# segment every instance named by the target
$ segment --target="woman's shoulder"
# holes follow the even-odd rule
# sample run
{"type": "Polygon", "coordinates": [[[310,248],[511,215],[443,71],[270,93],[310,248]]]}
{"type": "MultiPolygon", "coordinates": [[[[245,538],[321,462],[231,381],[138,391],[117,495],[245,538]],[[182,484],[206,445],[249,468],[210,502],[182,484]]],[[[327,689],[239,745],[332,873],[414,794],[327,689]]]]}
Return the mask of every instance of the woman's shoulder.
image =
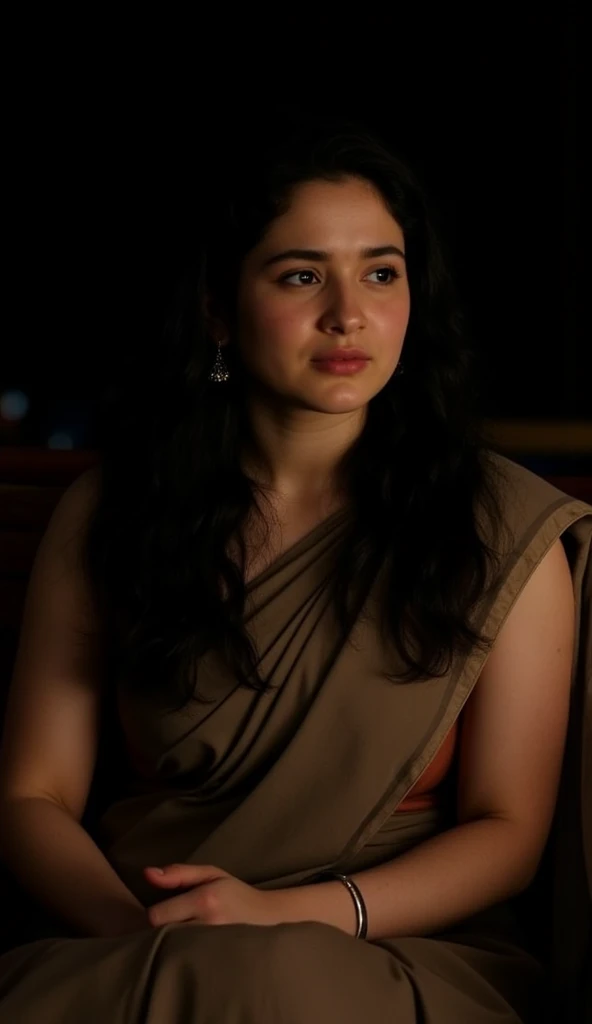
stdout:
{"type": "Polygon", "coordinates": [[[591,506],[562,490],[553,482],[498,452],[488,449],[485,453],[486,465],[489,479],[501,504],[505,516],[512,520],[523,522],[537,518],[541,515],[552,514],[555,510],[567,505],[581,508],[581,513],[592,512],[591,506]]]}
{"type": "Polygon", "coordinates": [[[545,478],[505,456],[491,449],[484,453],[488,481],[497,501],[497,517],[490,516],[491,504],[483,500],[477,505],[476,514],[486,538],[498,552],[504,554],[513,562],[528,550],[532,557],[539,548],[543,551],[575,523],[579,520],[586,520],[588,529],[592,529],[592,506],[565,492],[545,478]]]}

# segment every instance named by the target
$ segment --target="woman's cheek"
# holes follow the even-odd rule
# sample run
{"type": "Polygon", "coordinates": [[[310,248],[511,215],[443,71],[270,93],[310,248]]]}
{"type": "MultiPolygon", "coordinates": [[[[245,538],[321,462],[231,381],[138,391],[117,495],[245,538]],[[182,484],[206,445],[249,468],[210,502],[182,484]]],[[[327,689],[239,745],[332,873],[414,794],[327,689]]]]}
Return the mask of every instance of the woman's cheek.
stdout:
{"type": "Polygon", "coordinates": [[[388,308],[384,310],[383,329],[393,331],[391,330],[403,331],[406,329],[409,318],[410,310],[410,302],[408,292],[402,296],[388,308]]]}
{"type": "Polygon", "coordinates": [[[273,346],[274,350],[281,348],[285,350],[289,349],[294,345],[298,345],[312,341],[312,333],[308,318],[302,316],[302,312],[288,308],[277,308],[269,307],[256,311],[252,321],[252,328],[251,333],[255,340],[265,348],[273,346]]]}

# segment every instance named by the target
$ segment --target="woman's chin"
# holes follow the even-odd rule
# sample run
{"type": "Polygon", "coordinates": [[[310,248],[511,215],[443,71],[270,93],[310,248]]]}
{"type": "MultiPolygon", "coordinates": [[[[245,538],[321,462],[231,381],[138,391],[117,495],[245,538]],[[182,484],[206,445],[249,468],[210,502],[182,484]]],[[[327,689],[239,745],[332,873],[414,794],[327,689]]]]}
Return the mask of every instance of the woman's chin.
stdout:
{"type": "Polygon", "coordinates": [[[365,408],[370,400],[374,397],[375,392],[373,389],[357,387],[345,384],[341,384],[321,394],[310,392],[307,396],[309,407],[319,411],[333,414],[348,413],[365,408]]]}

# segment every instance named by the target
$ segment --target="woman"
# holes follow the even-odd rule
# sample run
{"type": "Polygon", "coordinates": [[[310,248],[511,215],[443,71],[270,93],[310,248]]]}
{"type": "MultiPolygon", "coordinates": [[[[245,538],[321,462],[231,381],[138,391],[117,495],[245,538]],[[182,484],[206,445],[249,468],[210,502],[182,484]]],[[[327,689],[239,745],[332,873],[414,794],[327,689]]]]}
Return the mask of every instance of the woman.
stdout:
{"type": "Polygon", "coordinates": [[[474,410],[471,365],[446,268],[417,183],[379,141],[354,129],[324,133],[311,128],[259,151],[236,181],[226,180],[204,219],[199,258],[186,276],[159,350],[146,360],[145,380],[122,390],[105,439],[101,468],[84,473],[63,495],[42,542],[31,578],[6,722],[2,770],[2,856],[22,885],[50,915],[44,929],[0,959],[0,1021],[32,1021],[57,1022],[296,1022],[476,1024],[540,1021],[545,993],[542,969],[516,922],[511,902],[533,879],[550,830],[562,765],[578,619],[571,572],[592,532],[591,510],[489,448],[474,410]],[[90,818],[87,804],[101,735],[110,783],[90,818]]]}

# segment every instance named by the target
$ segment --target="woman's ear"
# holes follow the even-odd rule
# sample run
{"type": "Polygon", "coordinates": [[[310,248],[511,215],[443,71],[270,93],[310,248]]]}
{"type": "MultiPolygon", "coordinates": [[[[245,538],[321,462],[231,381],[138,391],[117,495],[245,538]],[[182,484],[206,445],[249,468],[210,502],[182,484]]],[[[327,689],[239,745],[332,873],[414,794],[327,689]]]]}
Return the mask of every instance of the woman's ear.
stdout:
{"type": "Polygon", "coordinates": [[[227,344],[229,339],[229,330],[225,318],[218,308],[210,295],[206,294],[204,301],[204,317],[207,331],[215,342],[223,346],[227,344]]]}

